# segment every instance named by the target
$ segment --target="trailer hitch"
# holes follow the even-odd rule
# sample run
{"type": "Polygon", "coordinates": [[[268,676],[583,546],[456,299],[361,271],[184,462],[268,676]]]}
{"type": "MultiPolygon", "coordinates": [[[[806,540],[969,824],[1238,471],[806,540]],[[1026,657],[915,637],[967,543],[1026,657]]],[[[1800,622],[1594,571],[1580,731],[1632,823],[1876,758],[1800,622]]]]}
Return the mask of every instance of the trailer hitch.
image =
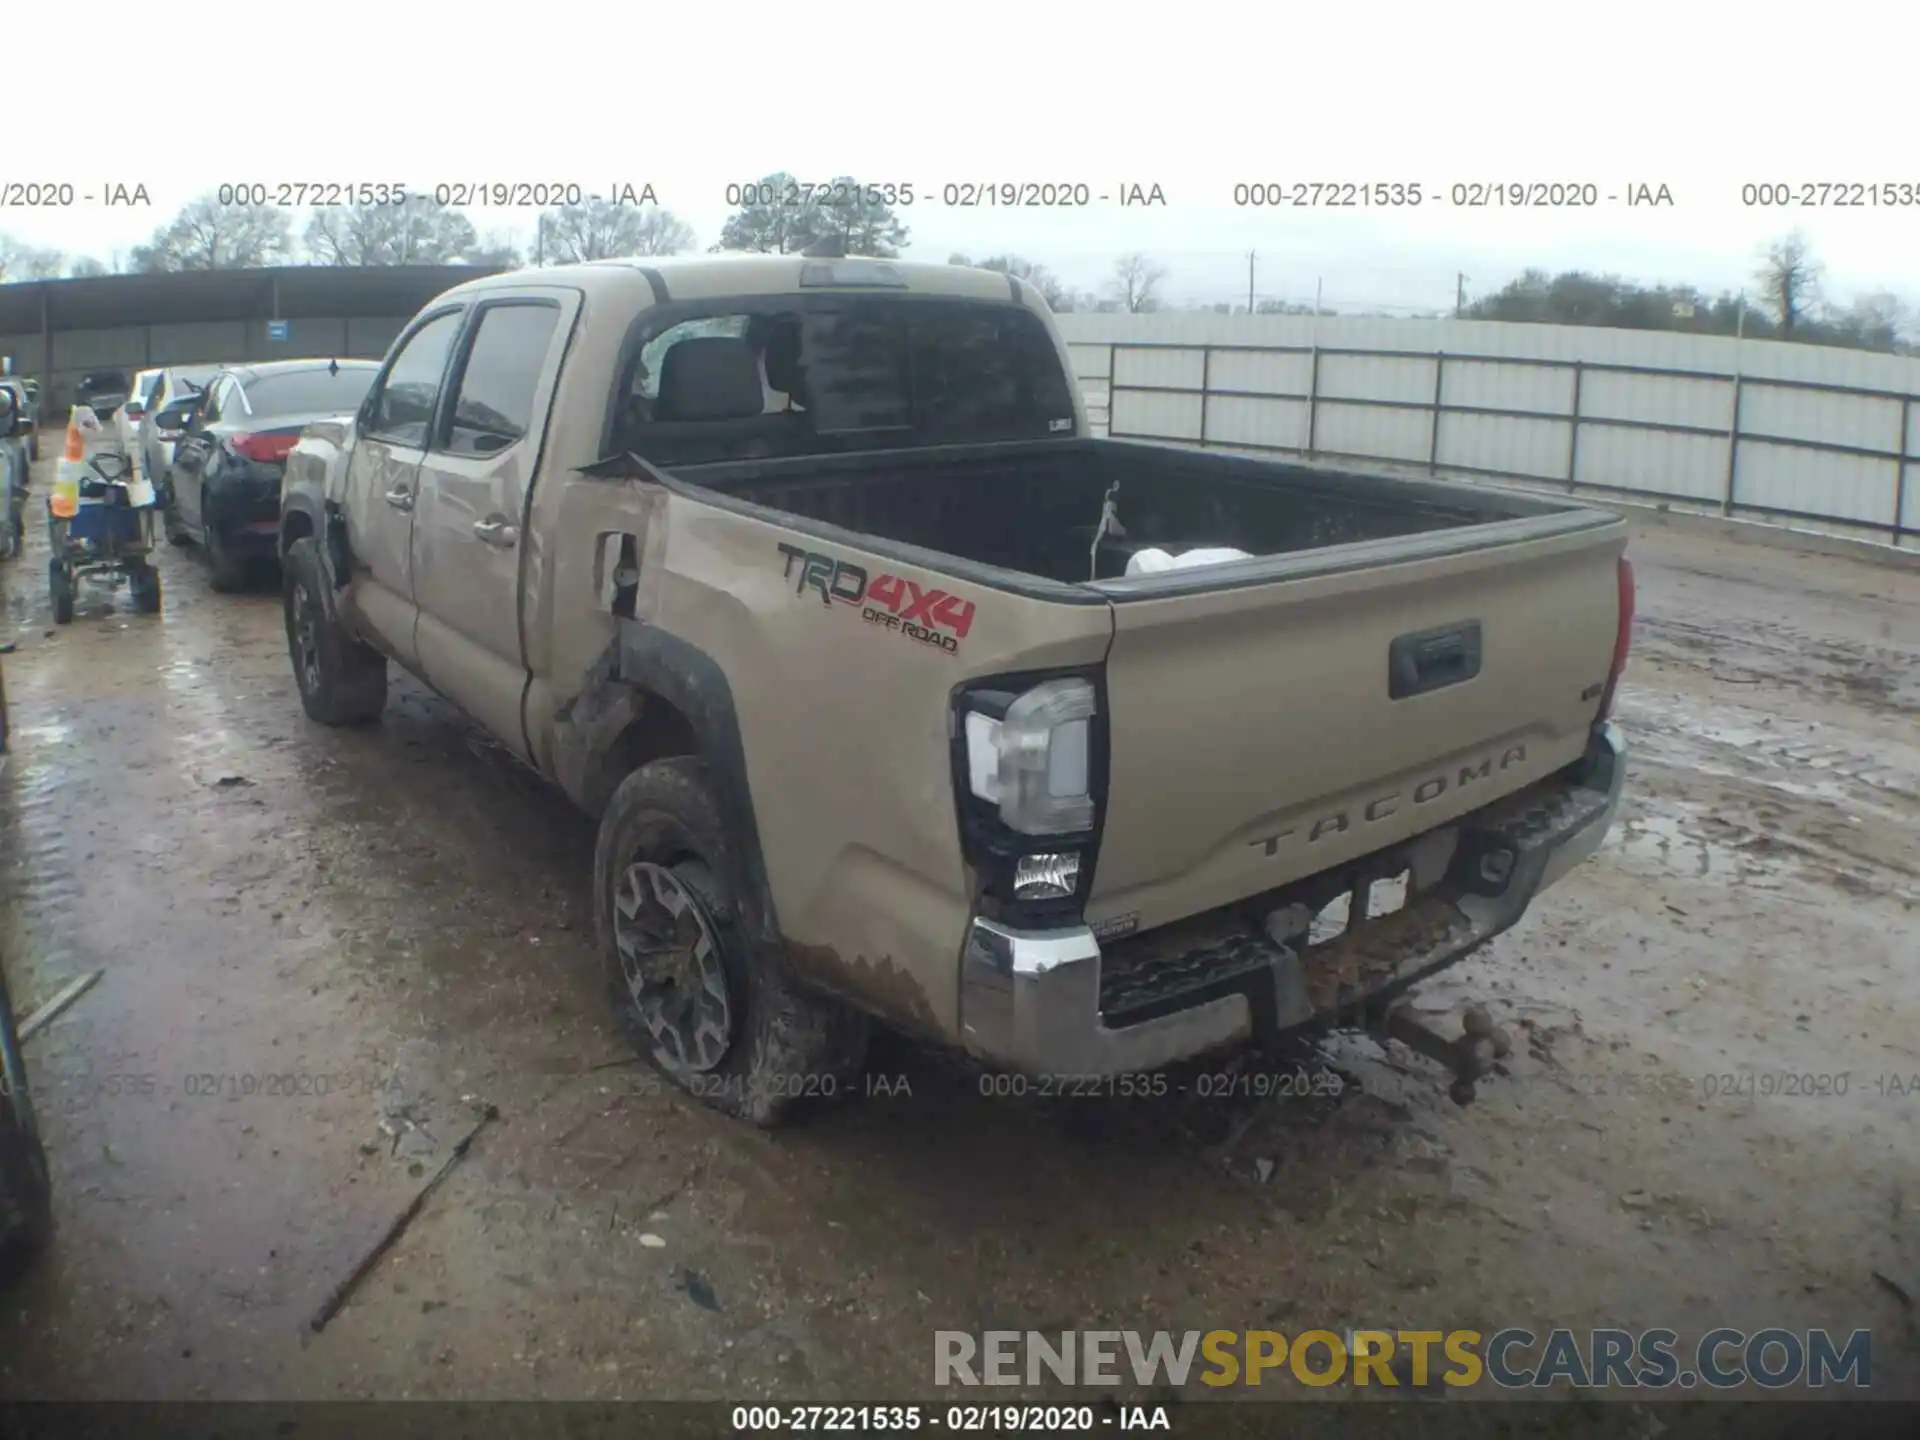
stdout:
{"type": "Polygon", "coordinates": [[[1455,1103],[1464,1106],[1476,1099],[1477,1082],[1512,1053],[1512,1041],[1507,1031],[1495,1025],[1489,1012],[1482,1005],[1469,1006],[1463,1015],[1463,1033],[1451,1039],[1422,1021],[1408,1004],[1399,1004],[1388,1010],[1376,1030],[1387,1038],[1398,1041],[1450,1070],[1454,1077],[1448,1092],[1455,1103]]]}

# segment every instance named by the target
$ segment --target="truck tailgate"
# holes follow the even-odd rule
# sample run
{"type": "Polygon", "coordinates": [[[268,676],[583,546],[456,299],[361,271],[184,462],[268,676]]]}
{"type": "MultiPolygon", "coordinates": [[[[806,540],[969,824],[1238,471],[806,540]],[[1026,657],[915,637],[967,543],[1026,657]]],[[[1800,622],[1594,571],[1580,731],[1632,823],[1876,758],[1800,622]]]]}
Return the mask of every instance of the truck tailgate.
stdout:
{"type": "Polygon", "coordinates": [[[1420,834],[1522,787],[1580,758],[1612,661],[1619,601],[1617,567],[1628,533],[1623,521],[1589,512],[1546,528],[1526,522],[1455,532],[1440,552],[1398,559],[1372,544],[1296,557],[1279,576],[1206,584],[1204,571],[1185,571],[1187,592],[1168,594],[1134,582],[1109,583],[1116,629],[1106,669],[1111,746],[1109,789],[1087,919],[1145,929],[1265,891],[1420,834]]]}

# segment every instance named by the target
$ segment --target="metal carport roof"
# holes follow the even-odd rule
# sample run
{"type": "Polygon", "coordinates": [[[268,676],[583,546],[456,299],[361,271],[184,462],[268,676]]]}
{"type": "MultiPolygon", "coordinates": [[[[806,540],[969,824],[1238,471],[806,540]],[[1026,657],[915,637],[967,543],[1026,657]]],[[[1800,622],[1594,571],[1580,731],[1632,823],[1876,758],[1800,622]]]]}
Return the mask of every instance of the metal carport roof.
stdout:
{"type": "Polygon", "coordinates": [[[411,314],[444,290],[480,275],[498,273],[500,267],[435,265],[380,267],[295,266],[222,271],[208,270],[123,275],[0,284],[0,335],[22,335],[199,321],[228,321],[261,318],[304,319],[411,314]]]}

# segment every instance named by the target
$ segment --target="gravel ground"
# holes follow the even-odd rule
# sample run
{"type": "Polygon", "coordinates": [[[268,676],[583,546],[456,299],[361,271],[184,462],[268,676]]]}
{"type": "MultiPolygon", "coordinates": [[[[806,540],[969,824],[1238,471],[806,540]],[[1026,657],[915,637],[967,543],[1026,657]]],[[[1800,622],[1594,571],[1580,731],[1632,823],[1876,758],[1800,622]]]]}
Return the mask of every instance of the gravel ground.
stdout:
{"type": "Polygon", "coordinates": [[[42,544],[0,572],[18,757],[0,784],[0,935],[22,1012],[86,969],[106,978],[28,1047],[57,1187],[59,1234],[43,1265],[0,1303],[0,1392],[51,1398],[928,1398],[935,1328],[1535,1327],[1871,1327],[1878,1389],[1911,1382],[1920,1243],[1913,1216],[1920,1154],[1920,573],[1652,529],[1634,540],[1643,616],[1619,714],[1634,747],[1625,814],[1606,848],[1496,943],[1422,992],[1436,1013],[1484,1000],[1520,1040],[1510,1069],[1461,1110],[1427,1063],[1356,1040],[1330,1054],[1355,1083],[1340,1098],[1038,1102],[983,1098],[967,1071],[893,1041],[877,1048],[866,1096],[769,1137],[668,1093],[627,1059],[605,1005],[588,931],[592,827],[440,700],[403,680],[381,727],[330,733],[303,719],[290,678],[276,593],[214,597],[193,551],[168,552],[162,617],[87,595],[73,626],[51,625],[42,544]],[[477,1100],[502,1111],[346,1310],[317,1337],[305,1321],[464,1134],[477,1100]]]}

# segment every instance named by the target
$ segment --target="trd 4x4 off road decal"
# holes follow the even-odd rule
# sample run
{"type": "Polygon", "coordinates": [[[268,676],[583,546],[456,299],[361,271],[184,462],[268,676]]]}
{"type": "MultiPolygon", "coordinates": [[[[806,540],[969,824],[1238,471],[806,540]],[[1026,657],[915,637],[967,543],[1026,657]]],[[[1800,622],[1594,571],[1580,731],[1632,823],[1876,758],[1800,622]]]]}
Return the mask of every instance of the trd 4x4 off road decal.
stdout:
{"type": "Polygon", "coordinates": [[[784,577],[794,581],[796,594],[817,593],[823,605],[842,604],[859,607],[863,620],[956,655],[960,642],[968,634],[977,609],[974,602],[890,573],[870,577],[864,566],[782,543],[777,547],[785,562],[784,577]]]}

